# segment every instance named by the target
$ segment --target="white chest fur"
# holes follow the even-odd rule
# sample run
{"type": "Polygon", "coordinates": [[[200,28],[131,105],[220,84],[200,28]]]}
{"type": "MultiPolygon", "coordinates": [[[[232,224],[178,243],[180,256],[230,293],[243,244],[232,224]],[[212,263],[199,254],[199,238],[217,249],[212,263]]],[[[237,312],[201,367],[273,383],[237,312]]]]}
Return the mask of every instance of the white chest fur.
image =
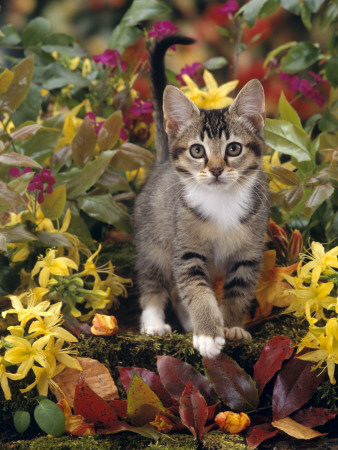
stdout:
{"type": "Polygon", "coordinates": [[[187,201],[189,205],[197,209],[202,216],[210,220],[219,226],[225,231],[229,231],[239,224],[241,218],[245,216],[250,207],[251,201],[251,196],[250,194],[251,186],[232,185],[226,189],[221,187],[213,188],[209,186],[199,185],[187,186],[185,192],[187,201]]]}

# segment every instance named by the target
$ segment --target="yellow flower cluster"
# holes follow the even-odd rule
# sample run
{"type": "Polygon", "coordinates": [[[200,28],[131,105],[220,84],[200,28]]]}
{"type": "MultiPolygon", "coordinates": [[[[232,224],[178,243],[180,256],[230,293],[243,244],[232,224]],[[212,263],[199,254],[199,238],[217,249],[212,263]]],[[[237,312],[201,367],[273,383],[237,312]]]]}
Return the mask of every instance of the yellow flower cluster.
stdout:
{"type": "Polygon", "coordinates": [[[338,275],[338,252],[338,246],[326,252],[322,244],[312,241],[310,254],[301,256],[309,262],[301,261],[298,266],[296,277],[284,276],[293,288],[287,291],[291,298],[291,302],[286,311],[291,312],[298,316],[305,316],[309,324],[309,330],[298,346],[298,353],[305,348],[314,349],[298,357],[301,359],[316,362],[314,369],[327,367],[329,377],[332,384],[336,383],[334,376],[335,366],[338,362],[338,299],[337,295],[338,275]]]}
{"type": "Polygon", "coordinates": [[[64,344],[77,342],[77,338],[61,326],[63,322],[61,311],[62,302],[51,305],[49,301],[40,301],[39,296],[44,296],[49,290],[32,291],[16,296],[10,296],[12,308],[2,313],[4,318],[9,314],[17,314],[18,325],[8,327],[9,335],[2,338],[0,345],[0,367],[0,383],[6,399],[11,400],[11,393],[8,380],[22,380],[33,371],[36,380],[20,392],[27,392],[36,386],[40,395],[46,396],[48,392],[48,385],[53,383],[52,378],[66,367],[83,370],[77,360],[69,355],[76,353],[72,346],[64,346],[64,344]]]}

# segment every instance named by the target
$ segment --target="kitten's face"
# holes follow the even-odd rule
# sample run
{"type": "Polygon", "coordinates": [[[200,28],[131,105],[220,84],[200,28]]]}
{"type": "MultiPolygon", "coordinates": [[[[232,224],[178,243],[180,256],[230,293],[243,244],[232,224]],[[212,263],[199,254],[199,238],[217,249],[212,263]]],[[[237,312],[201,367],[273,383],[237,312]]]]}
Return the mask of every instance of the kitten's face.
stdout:
{"type": "MultiPolygon", "coordinates": [[[[170,87],[170,92],[165,96],[164,108],[171,160],[174,168],[187,183],[196,183],[204,186],[209,190],[227,190],[236,183],[244,184],[247,179],[254,175],[260,165],[261,156],[263,151],[263,128],[264,122],[262,114],[262,96],[258,99],[254,113],[250,115],[250,108],[252,109],[252,100],[244,88],[237,97],[231,107],[219,110],[200,110],[194,105],[177,89],[170,87]]],[[[250,88],[248,93],[254,93],[250,88]]]]}

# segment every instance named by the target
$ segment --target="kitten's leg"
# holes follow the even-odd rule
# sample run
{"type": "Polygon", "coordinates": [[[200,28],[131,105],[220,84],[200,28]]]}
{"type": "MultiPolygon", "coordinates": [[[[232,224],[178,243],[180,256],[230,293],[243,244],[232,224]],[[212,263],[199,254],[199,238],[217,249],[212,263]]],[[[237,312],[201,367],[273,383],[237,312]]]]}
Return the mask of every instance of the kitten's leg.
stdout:
{"type": "Polygon", "coordinates": [[[185,332],[188,332],[193,330],[193,326],[187,309],[183,303],[179,298],[177,294],[177,290],[176,289],[172,289],[170,293],[170,297],[172,304],[174,310],[185,332]]]}
{"type": "Polygon", "coordinates": [[[225,328],[225,335],[229,340],[247,339],[251,339],[251,334],[242,327],[242,323],[244,315],[250,305],[259,274],[261,263],[260,259],[254,257],[246,259],[240,259],[233,261],[227,272],[227,279],[224,287],[225,293],[221,309],[223,316],[225,328]]]}
{"type": "Polygon", "coordinates": [[[185,307],[189,314],[193,329],[193,345],[203,356],[211,358],[216,357],[220,352],[225,343],[224,335],[223,320],[222,315],[218,307],[216,299],[210,286],[205,256],[197,252],[185,251],[180,249],[176,256],[173,268],[177,289],[185,307]]]}

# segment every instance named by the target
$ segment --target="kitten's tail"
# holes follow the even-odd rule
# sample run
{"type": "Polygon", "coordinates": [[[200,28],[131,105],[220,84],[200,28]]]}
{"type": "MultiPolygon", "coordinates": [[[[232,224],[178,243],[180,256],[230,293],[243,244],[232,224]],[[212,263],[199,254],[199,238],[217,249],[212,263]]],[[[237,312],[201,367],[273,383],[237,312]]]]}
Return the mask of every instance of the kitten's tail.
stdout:
{"type": "Polygon", "coordinates": [[[164,126],[163,103],[163,95],[167,82],[164,60],[166,52],[170,47],[177,44],[186,45],[192,44],[196,41],[190,37],[179,35],[170,35],[157,42],[150,56],[151,70],[151,80],[153,89],[153,93],[155,114],[156,139],[157,161],[159,163],[164,162],[169,156],[167,135],[166,134],[164,126]]]}

